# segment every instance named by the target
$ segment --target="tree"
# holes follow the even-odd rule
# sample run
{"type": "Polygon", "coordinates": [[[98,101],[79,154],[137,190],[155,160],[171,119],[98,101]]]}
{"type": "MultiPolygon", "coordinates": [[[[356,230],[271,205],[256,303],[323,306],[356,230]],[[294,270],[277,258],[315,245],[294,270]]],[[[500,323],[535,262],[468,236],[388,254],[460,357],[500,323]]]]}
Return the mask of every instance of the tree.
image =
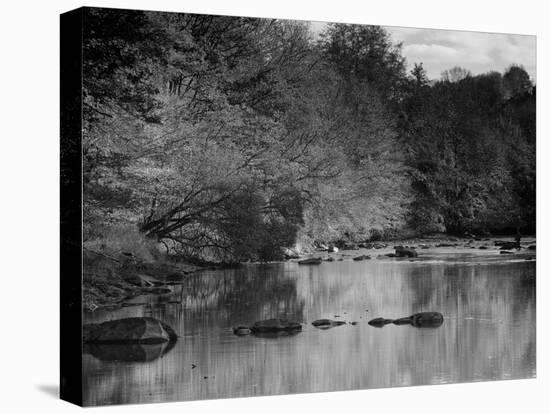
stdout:
{"type": "Polygon", "coordinates": [[[521,66],[517,65],[511,65],[505,72],[503,76],[503,83],[505,94],[508,99],[517,96],[523,95],[531,92],[533,85],[528,74],[525,69],[521,66]]]}
{"type": "MultiPolygon", "coordinates": [[[[503,76],[496,72],[473,76],[463,76],[467,71],[449,71],[449,78],[417,93],[411,93],[404,103],[405,118],[401,124],[409,150],[409,162],[413,189],[415,196],[411,208],[410,223],[421,231],[435,230],[462,233],[466,231],[503,231],[516,228],[519,216],[522,228],[532,228],[533,216],[526,206],[534,206],[532,164],[534,160],[534,151],[527,156],[529,146],[527,136],[522,131],[518,108],[511,109],[513,105],[524,106],[515,100],[506,100],[503,88],[503,76]],[[519,182],[524,191],[519,191],[519,182]]],[[[532,125],[533,121],[526,121],[523,125],[532,125]]],[[[534,100],[527,106],[534,109],[534,100]]]]}
{"type": "Polygon", "coordinates": [[[421,63],[406,74],[404,58],[383,27],[330,24],[318,42],[312,39],[306,23],[282,20],[92,9],[85,15],[84,64],[84,240],[100,239],[111,227],[128,226],[165,247],[167,253],[199,261],[279,260],[284,249],[300,242],[359,240],[400,231],[409,226],[420,232],[435,230],[462,232],[467,230],[504,228],[520,217],[523,227],[534,224],[535,89],[525,82],[525,74],[514,66],[503,76],[496,72],[475,76],[461,67],[447,71],[446,80],[431,84],[421,63]]]}
{"type": "Polygon", "coordinates": [[[441,74],[441,80],[447,82],[451,82],[455,83],[465,79],[472,76],[472,73],[468,70],[458,66],[456,66],[450,69],[444,70],[441,74]]]}
{"type": "Polygon", "coordinates": [[[413,90],[415,93],[429,85],[429,81],[426,70],[424,68],[422,63],[414,63],[414,66],[410,73],[413,86],[413,90]]]}
{"type": "Polygon", "coordinates": [[[401,96],[401,89],[406,78],[405,69],[405,59],[401,53],[401,44],[393,44],[387,31],[381,26],[337,24],[329,24],[321,36],[321,47],[326,57],[347,80],[353,78],[367,82],[378,90],[383,97],[392,101],[398,101],[401,96]]]}

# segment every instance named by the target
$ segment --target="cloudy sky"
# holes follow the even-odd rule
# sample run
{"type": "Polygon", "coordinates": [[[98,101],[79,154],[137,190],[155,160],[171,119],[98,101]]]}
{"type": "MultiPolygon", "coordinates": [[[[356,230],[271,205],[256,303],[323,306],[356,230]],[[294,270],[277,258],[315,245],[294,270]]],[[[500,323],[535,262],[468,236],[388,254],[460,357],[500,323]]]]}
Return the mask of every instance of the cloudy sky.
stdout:
{"type": "MultiPolygon", "coordinates": [[[[394,27],[386,27],[395,43],[402,42],[403,46],[403,53],[410,69],[414,63],[422,62],[431,79],[438,79],[442,71],[458,65],[470,70],[474,74],[482,73],[493,70],[503,72],[509,65],[514,63],[523,65],[532,78],[536,82],[536,41],[534,36],[459,31],[455,31],[394,27]]],[[[324,27],[325,23],[312,22],[312,30],[317,33],[324,27]]]]}

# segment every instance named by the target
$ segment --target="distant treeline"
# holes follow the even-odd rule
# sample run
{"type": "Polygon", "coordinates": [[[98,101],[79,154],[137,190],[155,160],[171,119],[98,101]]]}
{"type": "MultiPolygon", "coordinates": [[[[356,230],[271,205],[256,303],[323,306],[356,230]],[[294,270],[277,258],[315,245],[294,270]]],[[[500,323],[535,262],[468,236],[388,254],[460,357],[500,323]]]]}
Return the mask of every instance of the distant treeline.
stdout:
{"type": "Polygon", "coordinates": [[[307,23],[294,21],[101,9],[88,9],[84,19],[84,237],[88,243],[96,242],[105,247],[118,234],[134,233],[163,244],[169,253],[199,260],[241,261],[278,259],[284,247],[321,241],[356,240],[433,232],[470,233],[517,231],[535,232],[535,88],[522,66],[512,66],[503,74],[495,72],[474,76],[460,67],[445,72],[440,80],[431,83],[420,63],[408,74],[400,45],[395,45],[382,27],[336,24],[329,24],[320,36],[313,36],[307,23]]]}

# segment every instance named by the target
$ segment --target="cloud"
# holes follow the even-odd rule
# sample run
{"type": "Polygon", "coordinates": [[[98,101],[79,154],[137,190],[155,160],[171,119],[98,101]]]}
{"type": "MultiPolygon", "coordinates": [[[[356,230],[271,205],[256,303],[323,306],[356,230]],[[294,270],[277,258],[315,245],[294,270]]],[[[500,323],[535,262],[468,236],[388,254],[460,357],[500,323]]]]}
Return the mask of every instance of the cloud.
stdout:
{"type": "MultiPolygon", "coordinates": [[[[512,64],[522,64],[536,82],[536,36],[493,33],[444,30],[398,27],[390,27],[386,28],[395,43],[402,43],[402,50],[410,68],[416,63],[422,62],[430,78],[438,80],[442,71],[457,66],[463,67],[475,74],[485,73],[489,71],[497,71],[502,72],[512,64]]],[[[323,22],[311,22],[310,28],[316,36],[323,30],[327,23],[323,22]]]]}
{"type": "Polygon", "coordinates": [[[457,31],[394,27],[386,27],[394,42],[402,43],[403,53],[411,67],[413,63],[422,62],[430,78],[437,79],[443,70],[456,66],[460,66],[470,70],[475,74],[484,73],[490,71],[503,71],[512,64],[519,64],[524,66],[532,78],[536,80],[536,41],[534,36],[457,31]]]}

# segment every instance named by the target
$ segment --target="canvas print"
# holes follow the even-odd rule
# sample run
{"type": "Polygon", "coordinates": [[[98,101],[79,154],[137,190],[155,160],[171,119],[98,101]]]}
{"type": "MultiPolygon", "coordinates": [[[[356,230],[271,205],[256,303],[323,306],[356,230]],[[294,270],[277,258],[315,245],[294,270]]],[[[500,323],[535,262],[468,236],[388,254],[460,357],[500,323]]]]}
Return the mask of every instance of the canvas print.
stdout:
{"type": "Polygon", "coordinates": [[[535,36],[243,17],[95,8],[83,8],[62,17],[62,247],[62,393],[74,392],[76,403],[90,406],[258,396],[526,378],[536,376],[536,43],[535,36]]]}

